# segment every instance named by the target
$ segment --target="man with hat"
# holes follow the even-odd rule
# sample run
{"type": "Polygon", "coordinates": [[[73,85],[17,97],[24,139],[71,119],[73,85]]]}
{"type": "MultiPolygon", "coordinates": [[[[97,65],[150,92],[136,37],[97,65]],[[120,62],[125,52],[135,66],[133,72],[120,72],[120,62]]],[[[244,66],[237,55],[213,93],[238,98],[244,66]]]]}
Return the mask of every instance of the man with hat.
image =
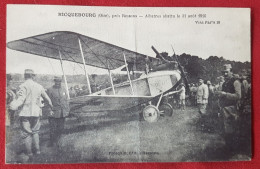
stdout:
{"type": "Polygon", "coordinates": [[[197,99],[197,103],[199,111],[199,112],[201,115],[205,115],[206,114],[206,110],[207,106],[209,93],[208,86],[205,84],[203,79],[201,78],[199,78],[199,85],[197,91],[197,96],[196,94],[197,99]]]}
{"type": "Polygon", "coordinates": [[[41,97],[48,101],[48,103],[52,108],[52,103],[50,99],[41,85],[34,81],[34,79],[35,75],[33,70],[29,69],[25,69],[24,75],[25,81],[24,83],[20,85],[18,90],[16,94],[17,98],[12,101],[8,107],[12,110],[18,110],[19,108],[19,114],[21,129],[21,138],[23,139],[27,153],[28,156],[31,157],[33,156],[32,147],[32,142],[35,147],[35,152],[36,154],[40,154],[39,138],[40,120],[40,116],[42,115],[41,102],[41,97]]]}
{"type": "MultiPolygon", "coordinates": [[[[225,78],[225,81],[222,86],[222,91],[218,91],[216,94],[218,95],[219,99],[219,104],[221,108],[223,113],[224,127],[224,131],[226,136],[230,136],[229,138],[233,137],[234,131],[236,127],[235,124],[239,116],[238,112],[238,102],[240,101],[241,97],[241,84],[239,80],[234,77],[232,72],[232,68],[230,64],[226,64],[225,66],[224,64],[224,69],[222,72],[225,78]]],[[[230,138],[229,140],[226,141],[230,141],[230,138]]]]}
{"type": "Polygon", "coordinates": [[[65,119],[69,114],[69,104],[68,95],[66,91],[61,85],[62,79],[61,77],[55,76],[54,79],[54,85],[50,88],[47,91],[48,94],[53,104],[53,106],[52,110],[50,109],[49,123],[50,125],[50,146],[52,146],[57,143],[57,142],[61,135],[64,128],[65,120],[65,119]]]}

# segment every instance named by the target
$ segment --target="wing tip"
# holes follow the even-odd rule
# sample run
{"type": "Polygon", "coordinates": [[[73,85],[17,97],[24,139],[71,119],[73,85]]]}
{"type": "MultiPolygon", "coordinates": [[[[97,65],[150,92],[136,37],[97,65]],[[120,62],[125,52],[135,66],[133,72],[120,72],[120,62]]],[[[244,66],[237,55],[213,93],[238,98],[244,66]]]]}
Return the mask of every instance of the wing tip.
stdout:
{"type": "Polygon", "coordinates": [[[12,46],[12,44],[16,42],[16,40],[14,41],[7,42],[6,46],[7,48],[15,50],[12,46]]]}

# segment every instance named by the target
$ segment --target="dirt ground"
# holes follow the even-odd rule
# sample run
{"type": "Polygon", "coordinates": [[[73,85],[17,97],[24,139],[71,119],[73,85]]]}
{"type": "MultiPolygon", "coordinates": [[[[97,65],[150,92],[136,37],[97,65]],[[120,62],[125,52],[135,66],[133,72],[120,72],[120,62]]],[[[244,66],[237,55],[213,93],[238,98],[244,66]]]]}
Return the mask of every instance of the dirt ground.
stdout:
{"type": "MultiPolygon", "coordinates": [[[[35,156],[25,163],[82,163],[105,162],[166,162],[189,161],[218,161],[241,160],[249,160],[251,156],[250,142],[244,141],[242,145],[233,149],[227,146],[225,141],[221,133],[218,117],[213,115],[207,118],[202,118],[195,107],[187,107],[185,111],[175,109],[172,117],[160,117],[158,121],[153,123],[149,123],[141,119],[139,114],[135,111],[121,112],[89,113],[83,113],[76,117],[67,118],[64,132],[57,145],[52,147],[48,147],[49,139],[49,128],[47,119],[43,119],[40,135],[41,154],[35,156]]],[[[18,129],[12,129],[13,136],[7,136],[6,153],[6,163],[17,163],[17,160],[23,155],[22,144],[17,136],[18,129]]],[[[11,133],[7,130],[7,135],[11,133]]]]}

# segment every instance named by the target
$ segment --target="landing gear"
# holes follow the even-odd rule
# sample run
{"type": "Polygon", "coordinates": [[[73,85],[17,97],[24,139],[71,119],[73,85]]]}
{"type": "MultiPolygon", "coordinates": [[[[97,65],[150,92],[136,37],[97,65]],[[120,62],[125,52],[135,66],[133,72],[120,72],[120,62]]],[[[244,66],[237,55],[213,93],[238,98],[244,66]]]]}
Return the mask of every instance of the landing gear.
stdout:
{"type": "Polygon", "coordinates": [[[152,105],[150,105],[146,106],[143,110],[143,116],[144,120],[151,123],[152,122],[156,122],[158,120],[159,116],[159,110],[156,106],[152,105]]]}
{"type": "Polygon", "coordinates": [[[156,106],[151,104],[151,102],[150,101],[150,105],[146,106],[143,110],[143,116],[144,120],[151,123],[152,122],[156,122],[160,116],[160,115],[164,116],[168,116],[168,117],[172,116],[173,112],[173,108],[172,107],[169,103],[165,102],[161,102],[163,103],[161,104],[160,105],[163,95],[162,93],[161,95],[156,105],[156,106]]]}
{"type": "Polygon", "coordinates": [[[159,110],[161,115],[169,117],[171,117],[173,113],[173,109],[171,105],[168,103],[164,103],[158,107],[159,110]]]}

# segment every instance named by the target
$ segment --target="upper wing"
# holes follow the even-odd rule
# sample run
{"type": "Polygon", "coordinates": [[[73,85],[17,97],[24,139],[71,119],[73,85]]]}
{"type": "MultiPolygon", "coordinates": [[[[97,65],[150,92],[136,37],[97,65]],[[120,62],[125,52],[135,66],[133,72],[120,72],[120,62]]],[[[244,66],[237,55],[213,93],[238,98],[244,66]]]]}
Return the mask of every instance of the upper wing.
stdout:
{"type": "MultiPolygon", "coordinates": [[[[44,34],[34,36],[14,41],[7,43],[7,47],[11,49],[23,52],[37,55],[50,58],[56,59],[60,59],[59,52],[60,51],[63,60],[65,60],[79,63],[83,63],[80,49],[79,40],[80,40],[85,59],[87,65],[108,69],[115,69],[124,65],[125,63],[123,54],[125,54],[126,58],[128,64],[135,65],[135,70],[142,71],[145,69],[145,59],[147,56],[142,54],[119,47],[93,38],[76,33],[63,31],[59,31],[57,32],[52,32],[44,34]]],[[[152,57],[148,57],[153,61],[158,61],[158,59],[152,57]]]]}

